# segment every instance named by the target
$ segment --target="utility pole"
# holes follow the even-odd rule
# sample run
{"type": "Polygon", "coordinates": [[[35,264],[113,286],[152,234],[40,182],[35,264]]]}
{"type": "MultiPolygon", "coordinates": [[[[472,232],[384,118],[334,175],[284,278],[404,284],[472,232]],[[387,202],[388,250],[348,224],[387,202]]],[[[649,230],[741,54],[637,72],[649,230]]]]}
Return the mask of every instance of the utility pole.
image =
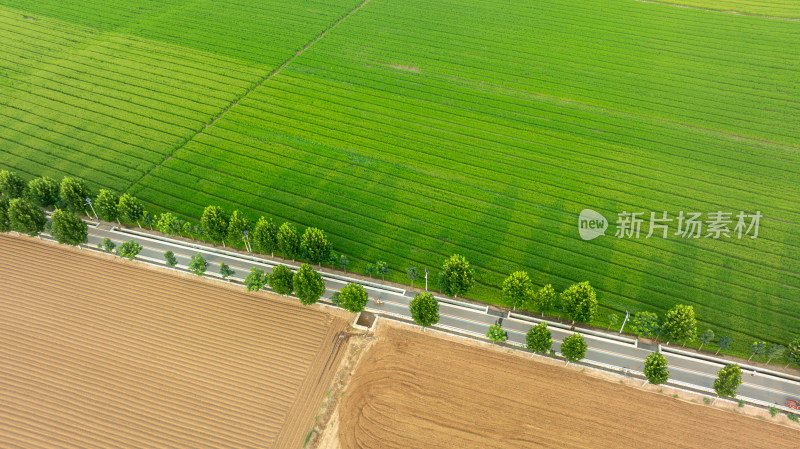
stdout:
{"type": "Polygon", "coordinates": [[[629,317],[629,313],[627,309],[626,311],[626,316],[624,320],[622,325],[618,334],[618,336],[620,336],[623,329],[624,329],[625,323],[628,321],[629,317]]]}
{"type": "Polygon", "coordinates": [[[428,290],[428,275],[429,271],[426,267],[425,270],[425,275],[426,289],[425,287],[426,293],[428,290]]]}
{"type": "Polygon", "coordinates": [[[96,212],[93,207],[92,203],[91,198],[87,197],[85,200],[85,205],[89,205],[94,214],[96,219],[97,219],[98,223],[100,223],[99,217],[97,216],[96,212]]]}

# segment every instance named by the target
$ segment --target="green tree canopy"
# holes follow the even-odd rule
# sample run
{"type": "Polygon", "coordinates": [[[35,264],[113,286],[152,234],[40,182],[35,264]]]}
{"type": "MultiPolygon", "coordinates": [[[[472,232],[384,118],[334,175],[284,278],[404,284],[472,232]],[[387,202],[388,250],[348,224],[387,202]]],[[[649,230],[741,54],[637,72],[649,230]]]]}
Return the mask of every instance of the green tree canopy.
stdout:
{"type": "Polygon", "coordinates": [[[51,216],[52,222],[50,233],[59,243],[71,245],[78,245],[86,241],[88,234],[88,228],[86,223],[80,218],[72,213],[60,209],[56,209],[51,216]]]}
{"type": "Polygon", "coordinates": [[[372,263],[368,263],[367,265],[366,263],[365,269],[371,278],[374,275],[377,270],[377,269],[376,265],[372,263]]]}
{"type": "Polygon", "coordinates": [[[190,272],[199,276],[203,276],[207,268],[207,263],[204,257],[200,253],[196,253],[196,255],[192,256],[189,265],[189,270],[190,272]]]}
{"type": "Polygon", "coordinates": [[[530,328],[526,335],[526,346],[531,352],[546,353],[550,351],[552,347],[552,338],[551,333],[545,322],[542,322],[537,325],[530,328]]]}
{"type": "Polygon", "coordinates": [[[730,337],[726,336],[722,336],[718,338],[718,349],[715,354],[719,354],[720,350],[721,351],[727,350],[730,347],[732,343],[732,339],[730,337]]]}
{"type": "Polygon", "coordinates": [[[381,278],[385,280],[385,276],[389,271],[389,266],[387,262],[383,261],[377,261],[375,265],[376,267],[376,271],[383,277],[381,278]]]}
{"type": "Polygon", "coordinates": [[[514,309],[523,307],[532,302],[534,294],[533,284],[527,272],[523,271],[516,271],[507,277],[504,281],[502,287],[503,294],[506,304],[514,309]]]}
{"type": "Polygon", "coordinates": [[[340,267],[341,268],[346,272],[348,266],[350,262],[348,257],[343,254],[339,257],[338,263],[340,267]]]}
{"type": "Polygon", "coordinates": [[[115,248],[116,248],[116,244],[111,240],[108,238],[104,238],[103,243],[104,250],[109,253],[113,253],[115,248]]]}
{"type": "Polygon", "coordinates": [[[418,277],[418,272],[416,267],[407,267],[406,270],[406,274],[408,279],[410,280],[412,288],[413,288],[414,282],[418,277]]]}
{"type": "Polygon", "coordinates": [[[608,316],[609,325],[607,329],[608,330],[610,330],[610,328],[618,323],[620,319],[620,315],[616,313],[610,313],[608,316]]]}
{"type": "Polygon", "coordinates": [[[273,223],[272,218],[268,219],[262,216],[256,224],[252,238],[252,244],[257,252],[264,254],[268,253],[272,256],[274,256],[274,252],[278,247],[278,227],[273,223]]]}
{"type": "Polygon", "coordinates": [[[751,344],[750,349],[750,356],[748,359],[748,361],[752,359],[755,356],[759,357],[763,357],[766,353],[767,346],[766,342],[762,341],[756,341],[751,344]]]}
{"type": "Polygon", "coordinates": [[[12,229],[10,225],[10,220],[8,216],[9,202],[6,198],[0,198],[0,232],[7,232],[12,229]]]}
{"type": "Polygon", "coordinates": [[[83,180],[71,177],[64,177],[61,182],[59,190],[60,201],[66,209],[74,213],[79,213],[85,210],[85,200],[93,195],[83,180]]]}
{"type": "Polygon", "coordinates": [[[311,264],[303,263],[295,273],[293,279],[293,285],[295,290],[295,294],[300,300],[303,305],[310,305],[316,303],[325,291],[325,284],[320,274],[312,268],[311,264]]]}
{"type": "Polygon", "coordinates": [[[17,173],[6,170],[0,170],[0,195],[9,200],[22,197],[25,192],[26,184],[25,182],[17,173]]]}
{"type": "Polygon", "coordinates": [[[653,312],[636,312],[631,321],[632,326],[642,336],[650,338],[657,337],[661,328],[657,314],[653,312]]]}
{"type": "Polygon", "coordinates": [[[176,216],[169,212],[161,213],[155,226],[162,232],[167,235],[174,235],[179,234],[181,229],[180,224],[176,216]]]}
{"type": "Polygon", "coordinates": [[[228,225],[226,237],[228,242],[232,245],[236,245],[238,243],[243,242],[244,231],[249,230],[250,225],[248,220],[238,210],[234,210],[230,216],[228,221],[228,225]]]}
{"type": "Polygon", "coordinates": [[[441,291],[446,294],[456,297],[464,294],[472,288],[475,282],[473,271],[468,261],[461,255],[455,254],[444,261],[439,278],[439,286],[441,291]]]}
{"type": "Polygon", "coordinates": [[[595,292],[587,280],[569,287],[562,293],[561,298],[563,309],[565,313],[574,323],[575,321],[586,322],[591,321],[597,309],[597,301],[595,292]]]}
{"type": "Polygon", "coordinates": [[[736,364],[731,364],[720,369],[717,375],[717,379],[713,382],[713,387],[719,397],[724,398],[728,397],[732,398],[737,395],[738,386],[742,383],[742,372],[740,366],[736,364]]]}
{"type": "Polygon", "coordinates": [[[584,358],[588,347],[588,345],[580,334],[575,333],[565,338],[562,343],[561,350],[562,355],[570,362],[576,362],[584,358]]]}
{"type": "Polygon", "coordinates": [[[540,312],[543,317],[544,314],[555,302],[557,296],[555,290],[551,284],[545,284],[533,297],[533,304],[540,312]]]}
{"type": "Polygon", "coordinates": [[[119,217],[119,212],[118,208],[119,204],[119,196],[115,193],[106,189],[100,189],[94,203],[95,210],[101,219],[105,221],[116,221],[119,217]]]}
{"type": "Polygon", "coordinates": [[[27,192],[28,196],[37,206],[44,207],[51,207],[57,204],[59,197],[59,185],[54,179],[45,176],[33,179],[28,183],[27,192]]]}
{"type": "Polygon", "coordinates": [[[224,240],[226,236],[228,228],[228,216],[220,206],[209,206],[204,209],[201,219],[201,226],[203,230],[203,234],[214,242],[218,242],[224,244],[224,240]]]}
{"type": "Polygon", "coordinates": [[[263,270],[256,267],[251,267],[250,273],[246,276],[245,281],[246,290],[249,292],[254,291],[258,291],[264,288],[268,281],[268,278],[265,274],[263,270]]]}
{"type": "Polygon", "coordinates": [[[701,344],[700,348],[698,348],[698,351],[702,350],[702,347],[706,344],[710,343],[714,338],[714,333],[713,331],[709,329],[702,333],[699,338],[700,338],[701,344]]]}
{"type": "Polygon", "coordinates": [[[142,203],[135,197],[125,192],[119,199],[118,207],[119,217],[128,222],[135,222],[141,227],[140,221],[143,217],[144,213],[144,208],[142,203]]]}
{"type": "Polygon", "coordinates": [[[293,274],[291,270],[284,265],[279,265],[274,267],[271,276],[268,277],[269,285],[275,293],[282,295],[289,295],[294,291],[293,282],[293,274]]]}
{"type": "Polygon", "coordinates": [[[644,365],[644,373],[649,383],[656,385],[663,384],[669,379],[670,375],[668,369],[668,361],[661,353],[653,352],[646,357],[644,365]]]}
{"type": "Polygon", "coordinates": [[[300,241],[296,229],[291,223],[285,222],[278,228],[278,246],[281,252],[288,258],[294,261],[295,258],[299,255],[300,247],[300,241]]]}
{"type": "Polygon", "coordinates": [[[501,325],[497,324],[495,325],[491,325],[488,330],[486,336],[488,338],[494,343],[499,343],[503,342],[507,340],[507,332],[503,329],[501,325]]]}
{"type": "Polygon", "coordinates": [[[33,204],[30,200],[23,198],[14,198],[9,203],[7,215],[11,230],[31,236],[36,236],[43,232],[47,223],[46,215],[42,209],[33,204]]]}
{"type": "Polygon", "coordinates": [[[222,278],[225,279],[235,274],[235,270],[234,270],[228,265],[221,261],[220,266],[219,273],[222,278]]]}
{"type": "Polygon", "coordinates": [[[166,260],[166,265],[171,268],[176,266],[178,262],[177,258],[176,257],[172,251],[166,251],[164,254],[165,262],[166,260]]]}
{"type": "Polygon", "coordinates": [[[332,250],[332,246],[322,230],[314,227],[310,227],[305,230],[300,241],[300,246],[303,256],[308,259],[311,263],[320,265],[324,262],[330,260],[330,254],[332,250]]]}
{"type": "Polygon", "coordinates": [[[153,227],[155,223],[155,217],[152,213],[148,211],[144,211],[142,217],[142,225],[149,228],[151,230],[153,230],[153,227]]]}
{"type": "Polygon", "coordinates": [[[356,313],[363,311],[368,301],[368,294],[362,285],[353,283],[349,283],[341,289],[339,297],[340,306],[351,312],[356,313]]]}
{"type": "Polygon", "coordinates": [[[697,332],[697,324],[692,306],[681,305],[677,305],[668,312],[664,321],[663,329],[668,338],[674,340],[683,340],[685,342],[696,338],[697,332]]]}
{"type": "Polygon", "coordinates": [[[117,249],[117,254],[121,257],[126,258],[130,260],[134,260],[135,256],[139,254],[143,247],[133,240],[130,240],[122,243],[117,249]]]}
{"type": "Polygon", "coordinates": [[[415,295],[409,306],[412,318],[417,324],[424,328],[437,324],[440,318],[439,311],[439,303],[430,292],[422,292],[415,295]]]}
{"type": "Polygon", "coordinates": [[[772,344],[768,347],[767,352],[767,358],[768,356],[767,364],[769,364],[772,359],[780,358],[784,353],[786,349],[785,346],[772,344]]]}
{"type": "Polygon", "coordinates": [[[789,365],[793,363],[799,365],[800,365],[800,336],[792,340],[786,349],[786,357],[788,362],[786,366],[788,368],[789,365]]]}

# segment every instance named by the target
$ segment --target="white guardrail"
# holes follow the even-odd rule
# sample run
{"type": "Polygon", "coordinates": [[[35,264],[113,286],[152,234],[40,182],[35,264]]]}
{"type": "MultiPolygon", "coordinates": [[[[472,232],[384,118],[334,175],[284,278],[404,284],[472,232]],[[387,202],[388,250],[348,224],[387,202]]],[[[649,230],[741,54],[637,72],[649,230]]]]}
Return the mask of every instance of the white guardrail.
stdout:
{"type": "MultiPolygon", "coordinates": [[[[610,340],[631,345],[638,348],[638,341],[635,339],[615,335],[586,329],[577,328],[573,331],[580,334],[589,335],[603,339],[610,340]]],[[[564,330],[572,331],[570,326],[562,323],[554,322],[539,318],[519,314],[509,311],[506,318],[509,319],[534,324],[538,324],[544,321],[550,327],[558,328],[564,330]]]]}

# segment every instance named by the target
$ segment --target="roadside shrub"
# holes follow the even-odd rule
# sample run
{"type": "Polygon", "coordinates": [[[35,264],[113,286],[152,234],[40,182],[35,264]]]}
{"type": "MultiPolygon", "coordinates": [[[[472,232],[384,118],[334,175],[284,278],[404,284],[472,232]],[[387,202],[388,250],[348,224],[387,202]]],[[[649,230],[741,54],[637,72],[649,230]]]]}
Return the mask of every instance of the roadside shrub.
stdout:
{"type": "Polygon", "coordinates": [[[771,416],[774,417],[779,413],[779,410],[776,408],[772,406],[771,405],[768,409],[771,416]]]}
{"type": "Polygon", "coordinates": [[[794,422],[798,422],[798,417],[796,414],[792,413],[787,413],[787,418],[794,422]]]}

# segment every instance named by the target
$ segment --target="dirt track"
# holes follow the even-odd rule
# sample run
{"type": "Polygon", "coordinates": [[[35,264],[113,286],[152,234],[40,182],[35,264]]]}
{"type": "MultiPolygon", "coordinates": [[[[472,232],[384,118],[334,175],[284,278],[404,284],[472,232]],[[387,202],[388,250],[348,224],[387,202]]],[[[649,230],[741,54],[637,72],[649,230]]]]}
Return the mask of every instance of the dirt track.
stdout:
{"type": "Polygon", "coordinates": [[[30,239],[0,235],[0,447],[5,448],[235,448],[302,447],[335,369],[336,359],[319,379],[338,332],[348,325],[343,316],[335,318],[316,307],[303,307],[294,301],[267,295],[238,292],[212,282],[174,276],[119,260],[111,261],[76,249],[52,246],[30,239]]]}
{"type": "Polygon", "coordinates": [[[665,396],[591,377],[581,373],[488,349],[470,346],[384,325],[378,327],[379,340],[361,362],[344,396],[340,411],[339,440],[342,448],[460,449],[511,448],[717,448],[730,447],[753,448],[797,448],[800,431],[705,406],[688,403],[665,396]]]}

